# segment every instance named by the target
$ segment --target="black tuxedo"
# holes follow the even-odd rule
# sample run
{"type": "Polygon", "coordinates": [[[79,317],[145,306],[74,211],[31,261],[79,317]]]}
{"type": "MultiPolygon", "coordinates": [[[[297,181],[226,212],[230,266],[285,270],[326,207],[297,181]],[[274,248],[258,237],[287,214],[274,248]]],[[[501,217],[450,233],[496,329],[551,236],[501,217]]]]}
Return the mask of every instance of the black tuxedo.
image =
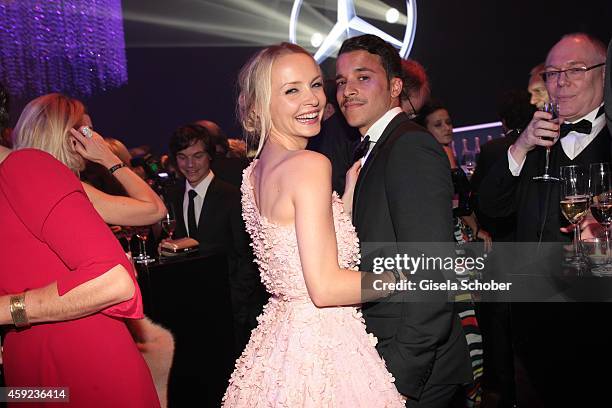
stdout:
{"type": "MultiPolygon", "coordinates": [[[[241,216],[241,198],[240,191],[235,187],[215,177],[211,181],[205,196],[199,218],[197,233],[192,237],[199,242],[200,246],[199,250],[201,255],[223,254],[227,255],[229,267],[228,276],[233,304],[236,331],[237,351],[241,352],[249,338],[251,329],[256,326],[256,317],[260,313],[264,300],[263,290],[257,269],[253,261],[253,256],[249,245],[250,241],[241,216]]],[[[185,191],[185,182],[181,179],[170,193],[168,200],[175,214],[176,224],[175,238],[187,237],[187,229],[183,214],[183,202],[185,191]]],[[[205,288],[211,290],[215,288],[205,288]]]]}
{"type": "Polygon", "coordinates": [[[516,223],[516,218],[514,213],[504,217],[489,217],[481,211],[478,205],[478,191],[483,179],[500,160],[502,160],[507,153],[508,149],[516,140],[518,136],[518,130],[512,130],[509,134],[502,138],[491,140],[481,147],[481,152],[479,155],[476,168],[470,181],[473,188],[472,199],[478,221],[483,229],[490,233],[494,241],[514,241],[514,230],[516,223]]]}
{"type": "MultiPolygon", "coordinates": [[[[610,376],[600,376],[598,372],[607,371],[612,363],[612,353],[609,346],[612,342],[612,331],[608,323],[612,310],[609,303],[592,303],[567,302],[563,303],[512,303],[512,323],[516,353],[526,370],[530,382],[545,406],[597,406],[607,395],[606,381],[610,376]]],[[[519,255],[523,258],[529,257],[529,263],[537,267],[530,269],[522,268],[519,272],[535,275],[528,283],[533,287],[540,286],[548,288],[550,283],[561,288],[565,288],[565,279],[555,278],[561,269],[561,259],[557,250],[546,243],[563,242],[569,243],[572,235],[560,233],[559,228],[567,224],[560,211],[560,183],[535,183],[532,178],[543,173],[545,148],[536,148],[528,153],[522,171],[518,177],[514,177],[509,170],[507,154],[503,155],[482,182],[479,193],[481,210],[491,216],[503,216],[513,212],[517,213],[516,238],[518,242],[543,242],[545,250],[538,250],[535,244],[530,247],[528,252],[524,246],[519,255]]],[[[556,143],[551,150],[549,173],[558,177],[560,166],[574,164],[583,165],[587,170],[590,163],[611,161],[611,145],[609,133],[605,127],[573,161],[564,152],[560,142],[556,143]]]]}
{"type": "MultiPolygon", "coordinates": [[[[401,243],[452,243],[452,199],[453,191],[448,160],[440,145],[427,131],[410,121],[404,113],[399,113],[389,124],[370,153],[360,173],[354,193],[353,219],[362,247],[362,260],[360,270],[373,271],[374,257],[395,257],[401,243]],[[396,244],[369,252],[366,248],[374,242],[396,244]]],[[[472,374],[466,341],[452,303],[447,302],[446,294],[437,295],[430,291],[424,301],[406,302],[381,302],[365,304],[363,310],[368,330],[378,338],[377,349],[386,362],[388,368],[395,378],[395,385],[401,393],[415,399],[429,399],[431,387],[438,387],[442,384],[460,384],[472,381],[472,374]]],[[[414,275],[411,279],[422,279],[444,280],[440,271],[429,271],[414,275]]],[[[429,253],[427,245],[418,252],[429,253]]]]}

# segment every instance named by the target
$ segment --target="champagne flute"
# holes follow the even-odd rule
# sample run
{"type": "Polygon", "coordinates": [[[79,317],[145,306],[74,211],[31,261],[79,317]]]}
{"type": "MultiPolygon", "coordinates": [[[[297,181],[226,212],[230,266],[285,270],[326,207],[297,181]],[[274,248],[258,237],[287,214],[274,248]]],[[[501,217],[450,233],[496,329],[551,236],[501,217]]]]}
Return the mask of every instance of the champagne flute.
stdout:
{"type": "Polygon", "coordinates": [[[591,208],[591,212],[593,216],[598,223],[603,226],[605,235],[606,264],[605,268],[607,272],[612,272],[612,267],[609,265],[611,261],[610,252],[609,227],[612,223],[612,178],[609,163],[594,163],[590,165],[589,190],[592,199],[591,208]]]}
{"type": "Polygon", "coordinates": [[[584,168],[575,164],[570,166],[564,166],[560,167],[561,195],[560,203],[562,212],[565,217],[574,227],[574,256],[568,259],[568,263],[578,266],[583,266],[585,263],[580,251],[580,223],[585,217],[589,208],[588,182],[586,177],[584,168]]]}
{"type": "MultiPolygon", "coordinates": [[[[545,162],[544,174],[537,176],[533,177],[533,180],[544,182],[556,182],[560,179],[549,174],[550,154],[551,147],[546,147],[545,162]]],[[[559,110],[559,105],[558,101],[552,99],[548,102],[546,102],[542,108],[542,111],[551,113],[552,117],[551,121],[556,121],[558,124],[559,110]]],[[[545,139],[550,140],[549,137],[545,139]]]]}

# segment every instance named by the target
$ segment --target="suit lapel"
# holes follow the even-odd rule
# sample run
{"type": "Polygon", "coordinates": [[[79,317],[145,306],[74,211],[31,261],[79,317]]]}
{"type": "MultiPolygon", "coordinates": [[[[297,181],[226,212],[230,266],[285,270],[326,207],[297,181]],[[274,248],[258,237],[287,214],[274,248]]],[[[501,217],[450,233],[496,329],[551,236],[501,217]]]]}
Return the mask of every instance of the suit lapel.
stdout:
{"type": "Polygon", "coordinates": [[[378,153],[393,132],[399,125],[410,119],[402,112],[395,116],[387,126],[383,133],[374,146],[361,170],[356,183],[353,202],[353,224],[356,225],[357,215],[356,207],[359,199],[363,184],[363,182],[375,159],[378,153]]]}
{"type": "Polygon", "coordinates": [[[198,222],[198,235],[200,238],[207,227],[207,223],[210,228],[210,216],[217,213],[216,209],[219,202],[219,190],[217,181],[217,177],[213,177],[213,178],[207,190],[204,198],[202,207],[200,212],[200,216],[198,222]]]}

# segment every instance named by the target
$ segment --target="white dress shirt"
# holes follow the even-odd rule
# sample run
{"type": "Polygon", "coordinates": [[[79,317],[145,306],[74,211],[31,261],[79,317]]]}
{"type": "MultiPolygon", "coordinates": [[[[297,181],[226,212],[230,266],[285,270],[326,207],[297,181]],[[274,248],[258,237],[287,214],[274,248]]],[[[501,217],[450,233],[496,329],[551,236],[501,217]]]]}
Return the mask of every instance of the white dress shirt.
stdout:
{"type": "MultiPolygon", "coordinates": [[[[378,141],[382,135],[388,124],[403,110],[399,107],[395,107],[388,111],[381,117],[366,131],[366,135],[370,136],[370,144],[369,148],[367,152],[361,160],[362,166],[364,165],[372,150],[374,146],[378,141]]],[[[362,141],[365,136],[364,136],[361,137],[362,141]]]]}
{"type": "MultiPolygon", "coordinates": [[[[603,104],[602,104],[586,115],[572,122],[564,122],[567,123],[576,123],[584,119],[589,120],[592,124],[592,128],[591,133],[587,134],[579,133],[571,130],[565,137],[560,140],[561,145],[564,152],[570,160],[574,160],[594,139],[605,126],[605,115],[600,115],[597,118],[597,113],[603,104]]],[[[514,176],[519,176],[523,167],[526,158],[519,164],[515,161],[510,152],[509,148],[507,153],[508,157],[509,169],[514,176]]]]}
{"type": "Polygon", "coordinates": [[[191,186],[187,180],[185,180],[186,185],[185,190],[183,201],[183,217],[187,233],[189,234],[188,217],[189,194],[188,194],[190,190],[196,190],[197,195],[194,199],[194,209],[196,226],[198,225],[201,212],[205,196],[210,185],[214,177],[214,173],[210,170],[208,175],[199,183],[194,187],[191,186]]]}

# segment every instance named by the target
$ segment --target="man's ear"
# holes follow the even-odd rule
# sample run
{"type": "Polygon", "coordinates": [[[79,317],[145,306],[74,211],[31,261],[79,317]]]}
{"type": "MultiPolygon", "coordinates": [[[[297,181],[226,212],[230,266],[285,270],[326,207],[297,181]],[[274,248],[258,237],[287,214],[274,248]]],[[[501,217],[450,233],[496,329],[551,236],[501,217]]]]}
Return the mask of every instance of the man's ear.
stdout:
{"type": "Polygon", "coordinates": [[[390,80],[390,82],[391,96],[394,98],[399,97],[402,91],[403,87],[403,83],[402,79],[398,77],[395,77],[390,80]]]}

